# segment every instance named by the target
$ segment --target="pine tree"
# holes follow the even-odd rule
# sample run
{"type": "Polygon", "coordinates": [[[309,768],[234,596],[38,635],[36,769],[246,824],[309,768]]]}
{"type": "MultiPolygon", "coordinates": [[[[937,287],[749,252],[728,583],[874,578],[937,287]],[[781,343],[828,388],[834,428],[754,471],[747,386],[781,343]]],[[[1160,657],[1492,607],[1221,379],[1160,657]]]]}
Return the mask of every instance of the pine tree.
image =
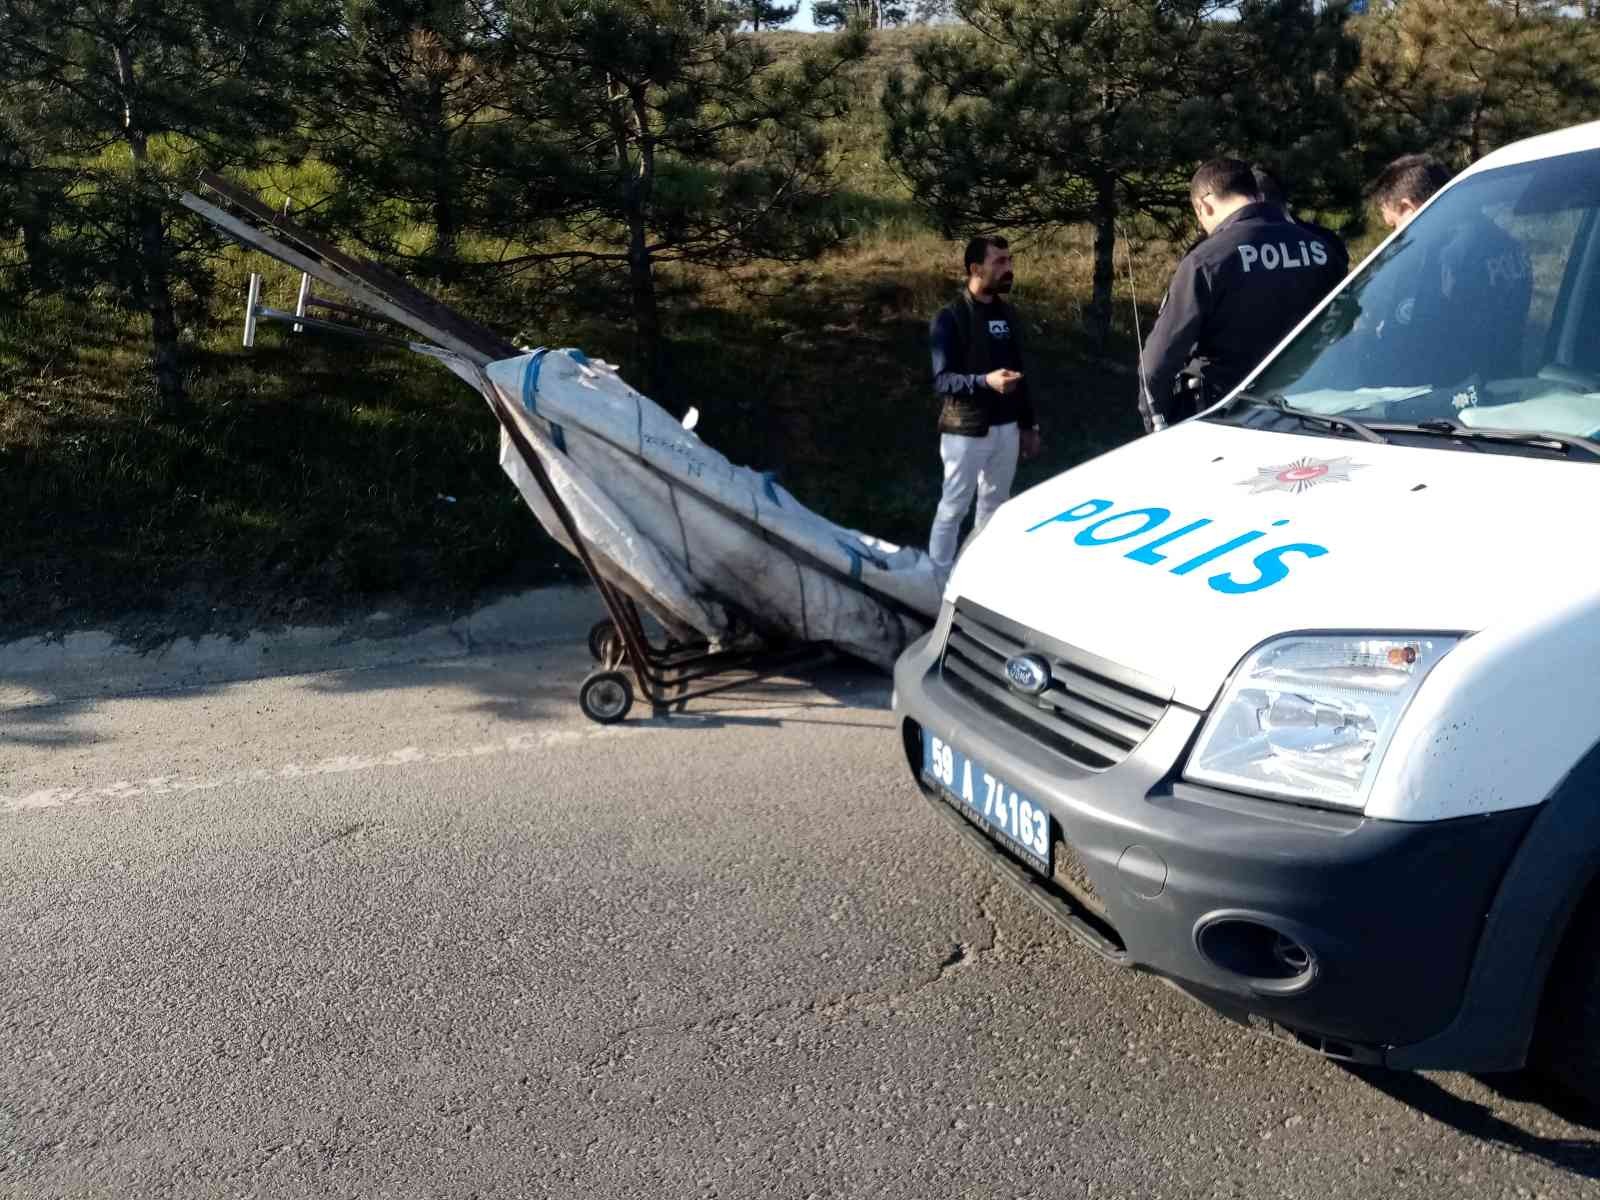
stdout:
{"type": "Polygon", "coordinates": [[[35,145],[28,114],[32,106],[28,88],[5,82],[9,73],[0,65],[0,292],[22,288],[40,256],[40,237],[46,225],[44,191],[48,181],[34,153],[35,145]]]}
{"type": "Polygon", "coordinates": [[[812,20],[820,29],[842,29],[855,25],[870,29],[882,29],[906,23],[911,17],[911,5],[900,0],[814,0],[812,8],[812,20]]]}
{"type": "Polygon", "coordinates": [[[501,267],[512,269],[618,269],[623,273],[648,385],[659,390],[664,378],[655,271],[663,263],[734,264],[759,260],[796,261],[812,257],[843,238],[843,224],[835,205],[824,124],[845,115],[854,96],[848,69],[866,53],[865,36],[853,33],[781,64],[764,41],[737,30],[738,15],[682,0],[514,0],[509,9],[515,62],[505,108],[538,167],[526,174],[528,213],[543,217],[525,236],[557,245],[507,259],[501,267]]]}
{"type": "Polygon", "coordinates": [[[911,13],[911,21],[923,24],[937,24],[950,22],[958,18],[953,0],[915,0],[911,13]]]}
{"type": "Polygon", "coordinates": [[[507,45],[497,10],[474,0],[345,0],[341,18],[320,50],[321,82],[316,120],[308,122],[317,152],[340,172],[339,191],[317,216],[320,223],[356,238],[375,251],[434,278],[451,279],[456,273],[463,234],[493,230],[511,214],[505,193],[516,157],[499,105],[505,84],[503,56],[507,45]],[[431,245],[407,248],[396,237],[416,226],[431,230],[431,245]]]}
{"type": "Polygon", "coordinates": [[[736,0],[733,6],[734,12],[755,31],[777,28],[793,20],[799,10],[799,2],[786,4],[773,0],[736,0]]]}
{"type": "Polygon", "coordinates": [[[1272,159],[1285,174],[1294,169],[1297,201],[1314,203],[1326,193],[1349,198],[1354,176],[1332,167],[1351,135],[1341,100],[1345,78],[1354,63],[1354,47],[1342,30],[1342,9],[1313,11],[1309,0],[1242,0],[1231,19],[1218,19],[1224,6],[1212,0],[958,0],[957,13],[972,27],[926,44],[915,56],[915,73],[891,76],[882,98],[888,122],[887,155],[910,185],[917,201],[950,233],[1088,223],[1094,228],[1094,283],[1086,324],[1098,344],[1109,335],[1115,241],[1120,220],[1138,212],[1176,223],[1187,218],[1187,180],[1198,162],[1225,153],[1272,159]]]}
{"type": "Polygon", "coordinates": [[[1354,84],[1369,172],[1400,153],[1427,150],[1460,167],[1508,141],[1600,116],[1600,28],[1569,14],[1565,5],[1539,0],[1377,0],[1369,14],[1354,23],[1362,45],[1362,62],[1354,84]]]}
{"type": "Polygon", "coordinates": [[[201,168],[257,160],[268,148],[262,140],[293,127],[294,66],[302,60],[321,6],[310,0],[0,0],[0,97],[13,121],[24,104],[33,166],[28,187],[32,210],[25,231],[31,277],[59,288],[86,288],[108,283],[150,317],[152,334],[152,364],[158,398],[169,409],[185,396],[179,347],[178,287],[203,296],[207,286],[210,239],[174,205],[175,192],[201,168]]]}

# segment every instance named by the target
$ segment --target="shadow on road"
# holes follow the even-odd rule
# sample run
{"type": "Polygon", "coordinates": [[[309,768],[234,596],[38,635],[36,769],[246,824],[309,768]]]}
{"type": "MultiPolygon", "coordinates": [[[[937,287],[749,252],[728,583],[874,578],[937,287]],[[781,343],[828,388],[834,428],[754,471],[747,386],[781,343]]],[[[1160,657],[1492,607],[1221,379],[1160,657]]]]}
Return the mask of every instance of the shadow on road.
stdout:
{"type": "MultiPolygon", "coordinates": [[[[1488,1105],[1455,1093],[1427,1075],[1348,1065],[1345,1069],[1371,1087],[1463,1134],[1500,1145],[1585,1179],[1600,1179],[1600,1137],[1549,1137],[1494,1112],[1488,1105]]],[[[1510,1102],[1537,1106],[1577,1128],[1600,1134],[1600,1115],[1578,1103],[1555,1087],[1526,1072],[1513,1075],[1487,1075],[1476,1077],[1480,1083],[1510,1102]]]]}
{"type": "Polygon", "coordinates": [[[1485,1074],[1474,1076],[1478,1081],[1501,1097],[1511,1102],[1541,1106],[1567,1122],[1595,1132],[1598,1136],[1595,1145],[1600,1150],[1600,1110],[1574,1097],[1558,1085],[1531,1070],[1513,1073],[1485,1074]]]}
{"type": "Polygon", "coordinates": [[[891,690],[887,676],[852,662],[838,660],[795,669],[783,676],[743,683],[724,692],[678,704],[668,704],[663,713],[644,722],[658,728],[702,728],[709,727],[856,724],[860,721],[831,721],[820,715],[836,709],[889,713],[891,690]]]}
{"type": "Polygon", "coordinates": [[[43,750],[61,750],[92,743],[94,735],[73,727],[73,722],[83,713],[92,708],[93,702],[88,700],[73,700],[63,702],[39,704],[10,710],[0,714],[0,751],[12,748],[43,750]]]}
{"type": "MultiPolygon", "coordinates": [[[[443,702],[505,723],[524,724],[578,719],[577,688],[593,664],[581,645],[548,645],[535,650],[311,674],[300,684],[311,697],[361,696],[429,689],[456,694],[443,702]]],[[[744,683],[715,695],[669,705],[663,715],[653,716],[647,702],[637,701],[627,725],[652,729],[687,730],[721,727],[774,727],[805,724],[862,724],[889,710],[890,682],[885,674],[850,660],[831,659],[773,678],[744,683]]],[[[243,678],[128,695],[115,694],[38,703],[0,711],[0,781],[39,753],[105,743],[120,734],[95,717],[101,705],[136,701],[157,711],[250,686],[257,680],[243,678]]]]}
{"type": "MultiPolygon", "coordinates": [[[[681,702],[668,701],[660,714],[652,714],[648,702],[639,696],[626,725],[658,729],[701,729],[711,727],[772,727],[797,724],[830,724],[823,714],[847,711],[889,712],[891,684],[886,674],[848,659],[833,659],[787,669],[784,675],[738,683],[727,690],[681,702]]],[[[325,695],[358,694],[417,688],[453,688],[474,696],[470,709],[506,721],[534,721],[578,715],[577,688],[592,665],[584,651],[573,646],[539,662],[534,673],[523,668],[514,657],[487,656],[425,665],[402,672],[385,669],[323,675],[310,682],[310,690],[325,695]]]]}

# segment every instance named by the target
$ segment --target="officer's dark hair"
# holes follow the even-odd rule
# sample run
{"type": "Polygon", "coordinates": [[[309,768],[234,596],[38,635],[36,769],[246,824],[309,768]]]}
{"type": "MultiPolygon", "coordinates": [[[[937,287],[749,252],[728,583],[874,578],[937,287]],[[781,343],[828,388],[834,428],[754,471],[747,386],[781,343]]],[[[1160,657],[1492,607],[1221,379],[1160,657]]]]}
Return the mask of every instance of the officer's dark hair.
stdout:
{"type": "Polygon", "coordinates": [[[1257,194],[1261,200],[1284,208],[1288,207],[1288,197],[1279,180],[1268,170],[1260,164],[1254,164],[1251,169],[1255,181],[1257,194]]]}
{"type": "Polygon", "coordinates": [[[1209,194],[1221,199],[1230,198],[1259,199],[1259,194],[1253,172],[1249,163],[1233,158],[1218,158],[1203,164],[1196,172],[1191,181],[1191,200],[1197,202],[1209,194]]]}
{"type": "Polygon", "coordinates": [[[1408,154],[1395,159],[1380,174],[1372,190],[1372,199],[1380,207],[1395,207],[1406,200],[1419,207],[1450,180],[1449,169],[1428,154],[1408,154]]]}
{"type": "Polygon", "coordinates": [[[964,267],[969,276],[973,267],[980,266],[986,261],[991,248],[1003,250],[1009,249],[1009,243],[1004,237],[993,235],[980,235],[972,238],[966,245],[964,257],[964,267]]]}

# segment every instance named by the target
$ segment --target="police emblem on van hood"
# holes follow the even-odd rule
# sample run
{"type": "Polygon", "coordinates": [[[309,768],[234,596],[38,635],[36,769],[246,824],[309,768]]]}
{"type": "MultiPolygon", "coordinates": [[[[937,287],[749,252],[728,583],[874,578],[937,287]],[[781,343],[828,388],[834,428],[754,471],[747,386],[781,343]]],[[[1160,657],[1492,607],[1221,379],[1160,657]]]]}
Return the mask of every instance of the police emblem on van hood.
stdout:
{"type": "Polygon", "coordinates": [[[1249,486],[1252,494],[1274,491],[1284,491],[1297,494],[1323,483],[1351,481],[1351,471],[1360,469],[1365,464],[1356,464],[1348,457],[1324,460],[1306,457],[1286,463],[1258,468],[1256,477],[1239,481],[1239,486],[1249,486]]]}

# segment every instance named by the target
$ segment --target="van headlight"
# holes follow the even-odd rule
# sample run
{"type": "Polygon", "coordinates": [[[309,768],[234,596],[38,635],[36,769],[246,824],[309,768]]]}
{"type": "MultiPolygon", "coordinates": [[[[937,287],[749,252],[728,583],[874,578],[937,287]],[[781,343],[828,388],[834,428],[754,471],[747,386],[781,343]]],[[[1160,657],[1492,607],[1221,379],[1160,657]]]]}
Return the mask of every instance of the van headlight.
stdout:
{"type": "Polygon", "coordinates": [[[1377,768],[1405,709],[1428,672],[1460,639],[1445,634],[1414,637],[1297,635],[1276,639],[1255,650],[1240,664],[1206,722],[1184,773],[1192,781],[1268,796],[1356,809],[1363,808],[1377,768]]]}

